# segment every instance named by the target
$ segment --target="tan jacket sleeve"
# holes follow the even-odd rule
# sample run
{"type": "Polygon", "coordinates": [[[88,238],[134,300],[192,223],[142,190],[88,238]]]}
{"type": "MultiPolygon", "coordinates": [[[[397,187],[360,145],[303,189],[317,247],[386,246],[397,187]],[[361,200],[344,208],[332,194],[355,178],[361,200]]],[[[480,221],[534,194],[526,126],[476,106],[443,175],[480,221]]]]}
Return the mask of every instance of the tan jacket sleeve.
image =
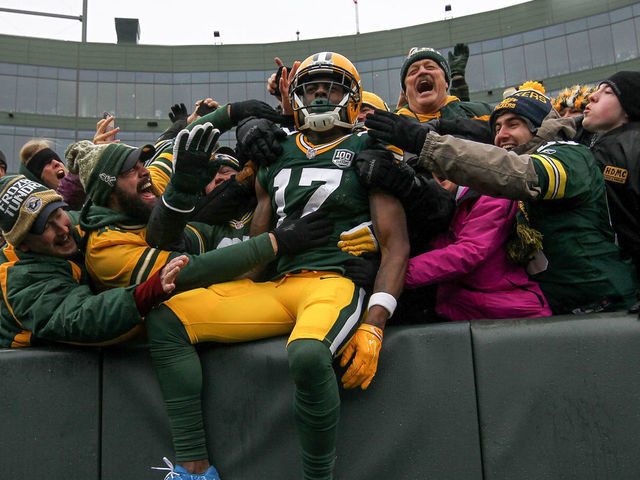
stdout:
{"type": "Polygon", "coordinates": [[[492,145],[483,144],[446,135],[441,136],[431,132],[427,136],[418,163],[420,167],[433,172],[440,177],[450,180],[459,185],[467,186],[484,195],[520,200],[528,200],[537,198],[540,194],[537,175],[529,155],[525,154],[520,155],[492,145]]]}
{"type": "Polygon", "coordinates": [[[432,132],[428,134],[418,162],[419,166],[453,182],[469,187],[482,194],[518,200],[535,200],[541,193],[539,182],[530,154],[549,141],[558,140],[571,140],[576,132],[575,118],[560,118],[556,110],[552,108],[533,138],[528,142],[510,151],[492,145],[482,144],[449,136],[440,136],[432,132]]]}

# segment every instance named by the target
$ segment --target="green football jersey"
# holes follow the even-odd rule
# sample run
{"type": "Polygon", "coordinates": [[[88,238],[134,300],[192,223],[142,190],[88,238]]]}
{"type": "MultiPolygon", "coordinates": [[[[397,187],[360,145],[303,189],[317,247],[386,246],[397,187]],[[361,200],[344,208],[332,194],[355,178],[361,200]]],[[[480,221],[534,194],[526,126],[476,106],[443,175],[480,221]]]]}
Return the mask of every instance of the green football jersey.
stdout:
{"type": "Polygon", "coordinates": [[[541,190],[539,201],[528,202],[527,209],[531,225],[543,234],[543,252],[549,260],[548,269],[532,277],[539,282],[554,313],[567,313],[563,308],[567,305],[587,305],[594,295],[594,291],[622,305],[632,302],[635,290],[633,269],[629,262],[622,261],[609,220],[604,179],[589,148],[574,142],[555,141],[542,146],[530,156],[538,177],[541,190]]]}
{"type": "Polygon", "coordinates": [[[225,223],[213,226],[213,234],[212,239],[216,249],[222,248],[231,245],[245,241],[249,239],[251,220],[255,211],[251,210],[240,217],[226,222],[225,223]]]}
{"type": "Polygon", "coordinates": [[[282,143],[283,153],[274,164],[259,171],[257,177],[259,184],[270,194],[273,211],[279,225],[288,215],[301,209],[303,215],[319,210],[326,211],[334,226],[329,243],[323,246],[314,248],[293,256],[280,256],[276,267],[277,277],[287,273],[305,270],[338,271],[343,274],[345,261],[355,257],[339,249],[337,245],[341,233],[351,229],[370,220],[368,193],[361,185],[353,167],[355,156],[360,151],[366,149],[367,131],[346,135],[329,143],[313,146],[301,132],[293,132],[282,143]]]}

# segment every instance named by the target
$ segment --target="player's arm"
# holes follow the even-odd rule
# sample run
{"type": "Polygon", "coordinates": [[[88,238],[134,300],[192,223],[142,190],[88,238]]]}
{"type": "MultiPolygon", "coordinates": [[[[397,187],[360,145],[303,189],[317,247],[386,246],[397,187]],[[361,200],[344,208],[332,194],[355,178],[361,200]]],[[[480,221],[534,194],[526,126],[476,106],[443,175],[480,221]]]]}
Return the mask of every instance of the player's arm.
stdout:
{"type": "Polygon", "coordinates": [[[256,196],[258,201],[251,224],[250,233],[251,237],[256,236],[262,233],[269,231],[273,224],[273,211],[269,194],[260,184],[257,180],[255,186],[256,196]]]}
{"type": "MultiPolygon", "coordinates": [[[[269,194],[260,184],[257,180],[255,183],[255,188],[257,200],[257,204],[250,227],[250,236],[255,237],[269,231],[273,225],[273,211],[269,194]]],[[[264,270],[265,265],[261,265],[246,273],[243,277],[244,278],[258,279],[264,270]]]]}
{"type": "MultiPolygon", "coordinates": [[[[109,231],[95,238],[95,232],[89,241],[86,258],[86,266],[92,277],[104,287],[109,288],[134,285],[145,281],[158,271],[170,260],[183,254],[180,252],[150,248],[141,238],[128,232],[109,231]]],[[[237,276],[275,258],[277,246],[274,235],[265,233],[240,244],[232,245],[220,250],[214,250],[198,255],[185,254],[189,261],[180,271],[175,281],[175,293],[195,288],[207,287],[212,284],[231,280],[237,276]]]]}
{"type": "MultiPolygon", "coordinates": [[[[401,203],[395,198],[383,192],[371,192],[370,197],[370,210],[374,231],[380,245],[381,261],[374,285],[373,294],[382,293],[388,294],[396,300],[402,292],[409,254],[409,243],[404,210],[401,203]]],[[[394,313],[384,306],[371,302],[366,319],[363,323],[373,325],[383,329],[387,320],[394,313]]]]}
{"type": "Polygon", "coordinates": [[[393,313],[397,299],[402,291],[409,253],[409,243],[403,207],[397,199],[385,193],[374,192],[370,193],[370,211],[375,233],[380,245],[381,263],[374,284],[374,293],[370,298],[367,315],[343,352],[341,362],[342,366],[350,365],[341,379],[345,388],[355,388],[359,386],[364,390],[369,386],[377,370],[378,357],[382,342],[384,328],[388,319],[393,313]]]}

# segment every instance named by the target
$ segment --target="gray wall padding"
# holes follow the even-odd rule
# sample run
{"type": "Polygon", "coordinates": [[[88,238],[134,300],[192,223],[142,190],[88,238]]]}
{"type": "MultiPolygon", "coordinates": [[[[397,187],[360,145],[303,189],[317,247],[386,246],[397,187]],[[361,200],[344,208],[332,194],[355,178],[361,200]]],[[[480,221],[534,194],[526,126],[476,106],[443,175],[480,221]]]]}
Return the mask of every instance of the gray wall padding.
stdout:
{"type": "Polygon", "coordinates": [[[99,474],[99,462],[100,434],[99,411],[100,353],[96,350],[78,350],[62,347],[53,349],[48,348],[0,350],[0,477],[10,479],[61,479],[65,478],[84,479],[97,479],[99,474]]]}
{"type": "Polygon", "coordinates": [[[640,449],[638,442],[640,427],[640,323],[636,317],[622,314],[573,317],[472,323],[472,331],[485,476],[487,480],[512,478],[521,480],[532,479],[636,479],[640,477],[640,449]]]}
{"type": "MultiPolygon", "coordinates": [[[[368,391],[344,391],[336,470],[336,479],[451,480],[637,479],[640,471],[640,451],[637,440],[640,424],[640,322],[634,315],[614,314],[541,319],[464,322],[387,328],[378,374],[368,391]]],[[[129,345],[96,350],[65,347],[0,351],[0,453],[4,478],[61,478],[162,480],[163,473],[150,470],[149,466],[162,466],[161,456],[173,457],[168,422],[147,348],[143,345],[129,345]]],[[[211,455],[224,480],[252,480],[258,478],[301,479],[301,469],[291,407],[293,386],[289,377],[284,337],[237,345],[200,345],[204,373],[204,406],[211,455]]]]}
{"type": "MultiPolygon", "coordinates": [[[[461,323],[407,328],[388,329],[378,375],[367,391],[343,391],[342,419],[340,426],[336,477],[352,479],[391,478],[397,480],[440,478],[472,480],[481,478],[481,469],[469,325],[461,323]]],[[[299,480],[302,476],[292,410],[293,385],[289,375],[285,350],[286,338],[281,337],[242,345],[211,345],[199,347],[205,378],[203,395],[210,451],[214,462],[224,480],[275,478],[282,480],[299,480]]],[[[159,392],[146,350],[105,349],[103,420],[103,480],[116,480],[125,468],[139,479],[158,479],[158,473],[147,469],[149,465],[160,465],[162,456],[173,456],[164,410],[159,401],[159,392]]],[[[336,367],[339,378],[343,370],[336,367]]]]}
{"type": "Polygon", "coordinates": [[[169,425],[156,376],[152,369],[150,354],[145,345],[123,347],[118,346],[105,349],[103,353],[102,440],[102,480],[114,480],[123,478],[160,480],[164,479],[162,472],[150,470],[151,466],[165,466],[162,457],[166,456],[173,461],[173,449],[170,436],[169,425]]]}

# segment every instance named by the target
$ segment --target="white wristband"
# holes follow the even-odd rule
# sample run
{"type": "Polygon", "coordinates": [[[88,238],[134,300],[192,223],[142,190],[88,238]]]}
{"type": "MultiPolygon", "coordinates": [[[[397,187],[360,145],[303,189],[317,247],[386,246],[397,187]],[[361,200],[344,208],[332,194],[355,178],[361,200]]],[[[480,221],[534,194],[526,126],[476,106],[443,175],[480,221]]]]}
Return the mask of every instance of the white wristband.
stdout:
{"type": "Polygon", "coordinates": [[[393,314],[397,305],[397,301],[392,295],[385,292],[376,292],[371,295],[368,305],[367,310],[370,310],[372,306],[377,305],[381,306],[386,309],[389,313],[389,319],[393,314]]]}

